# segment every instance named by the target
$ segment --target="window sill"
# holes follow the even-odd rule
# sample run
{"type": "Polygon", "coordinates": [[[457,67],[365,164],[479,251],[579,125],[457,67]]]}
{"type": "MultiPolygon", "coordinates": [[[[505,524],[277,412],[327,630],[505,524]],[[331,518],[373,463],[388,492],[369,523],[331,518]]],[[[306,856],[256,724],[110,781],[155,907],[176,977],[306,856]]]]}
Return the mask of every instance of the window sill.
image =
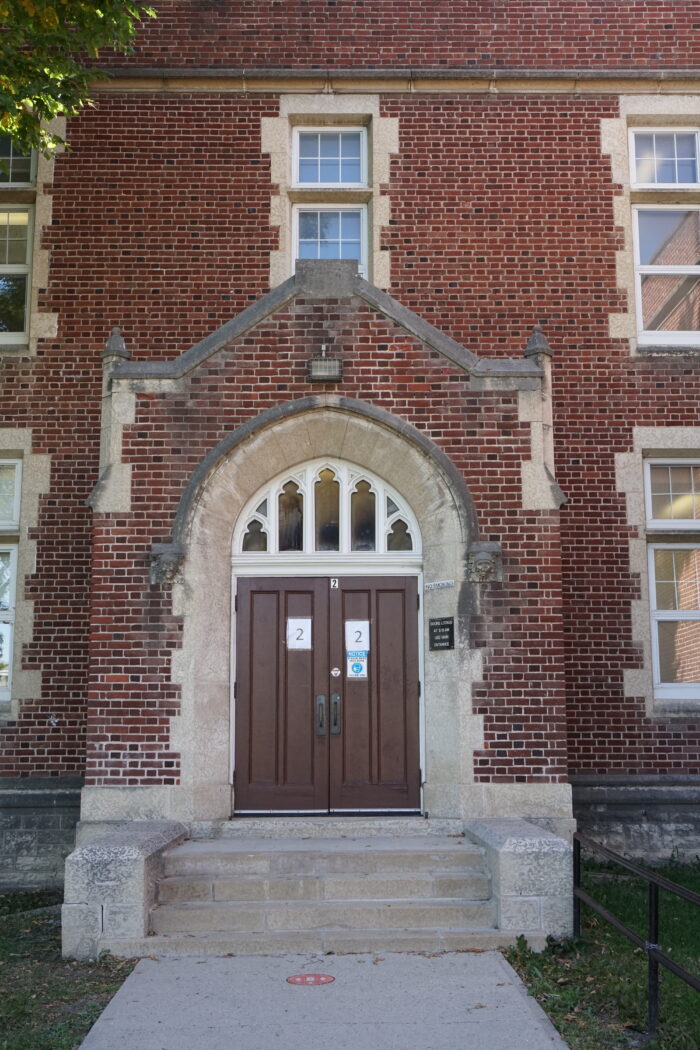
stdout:
{"type": "Polygon", "coordinates": [[[697,344],[692,345],[688,344],[684,345],[670,344],[638,344],[637,349],[637,356],[652,357],[681,357],[685,356],[692,357],[696,357],[700,352],[700,335],[699,335],[697,344]]]}
{"type": "Polygon", "coordinates": [[[0,342],[0,353],[12,353],[16,354],[28,352],[29,348],[29,342],[28,340],[24,342],[9,343],[0,342]]]}
{"type": "Polygon", "coordinates": [[[5,185],[0,188],[0,204],[16,204],[20,203],[33,204],[37,196],[37,189],[25,186],[14,188],[5,185]]]}
{"type": "Polygon", "coordinates": [[[696,721],[700,720],[700,691],[696,699],[684,698],[673,699],[667,698],[654,698],[651,718],[658,720],[665,720],[670,718],[696,721]]]}
{"type": "Polygon", "coordinates": [[[365,189],[342,189],[338,188],[325,190],[316,188],[306,189],[298,188],[288,190],[288,198],[291,203],[302,204],[352,204],[356,203],[364,204],[370,201],[372,196],[371,190],[365,189]]]}

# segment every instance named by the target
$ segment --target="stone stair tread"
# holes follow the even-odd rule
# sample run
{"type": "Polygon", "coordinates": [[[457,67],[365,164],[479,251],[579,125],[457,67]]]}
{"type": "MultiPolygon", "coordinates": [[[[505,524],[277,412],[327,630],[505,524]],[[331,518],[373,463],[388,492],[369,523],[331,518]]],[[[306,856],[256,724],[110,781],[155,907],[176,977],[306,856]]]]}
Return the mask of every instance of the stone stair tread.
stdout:
{"type": "Polygon", "coordinates": [[[483,849],[461,836],[431,836],[388,836],[360,837],[350,836],[319,838],[261,838],[250,837],[207,840],[189,840],[167,850],[165,856],[180,855],[208,855],[219,856],[229,854],[263,852],[350,852],[360,850],[392,852],[425,852],[429,853],[446,851],[463,853],[467,856],[480,857],[484,854],[483,849]]]}
{"type": "Polygon", "coordinates": [[[269,838],[310,836],[316,838],[351,836],[355,837],[396,836],[407,836],[412,835],[424,837],[453,834],[463,835],[463,822],[453,818],[427,818],[419,814],[386,816],[346,815],[341,816],[325,815],[312,816],[296,815],[291,817],[277,816],[238,816],[228,821],[218,822],[195,822],[192,829],[194,838],[218,838],[265,837],[269,838]]]}
{"type": "Polygon", "coordinates": [[[156,906],[151,913],[151,927],[155,933],[204,931],[273,932],[287,931],[300,933],[325,928],[347,929],[368,928],[382,929],[404,927],[427,929],[460,927],[465,925],[492,926],[494,913],[493,901],[487,900],[400,898],[391,900],[297,900],[244,902],[238,901],[190,901],[156,906]]]}
{"type": "Polygon", "coordinates": [[[420,907],[441,906],[455,906],[463,904],[483,904],[484,900],[460,897],[420,898],[410,897],[392,898],[376,897],[338,900],[334,899],[274,900],[255,901],[245,900],[206,900],[166,902],[157,906],[157,910],[168,909],[182,909],[231,908],[248,909],[255,906],[273,909],[290,908],[296,907],[301,908],[329,906],[379,904],[390,906],[398,904],[403,905],[415,904],[420,907]]]}
{"type": "Polygon", "coordinates": [[[513,944],[521,933],[536,951],[545,947],[545,936],[541,930],[526,930],[503,931],[488,927],[453,927],[444,930],[404,929],[383,930],[369,929],[343,930],[319,930],[299,932],[266,932],[262,933],[210,932],[158,934],[139,939],[117,940],[109,943],[112,953],[123,957],[183,955],[203,956],[242,955],[279,955],[298,952],[320,952],[332,954],[396,951],[473,951],[497,950],[513,944]]]}

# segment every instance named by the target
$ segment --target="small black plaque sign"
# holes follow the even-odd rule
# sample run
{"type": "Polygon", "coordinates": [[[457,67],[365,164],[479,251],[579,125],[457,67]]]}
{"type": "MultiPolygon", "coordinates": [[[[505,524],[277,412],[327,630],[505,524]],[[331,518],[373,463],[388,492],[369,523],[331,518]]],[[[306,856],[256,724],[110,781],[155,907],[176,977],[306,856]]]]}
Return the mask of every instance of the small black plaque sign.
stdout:
{"type": "Polygon", "coordinates": [[[429,618],[429,648],[431,651],[436,650],[454,650],[454,617],[429,618]]]}

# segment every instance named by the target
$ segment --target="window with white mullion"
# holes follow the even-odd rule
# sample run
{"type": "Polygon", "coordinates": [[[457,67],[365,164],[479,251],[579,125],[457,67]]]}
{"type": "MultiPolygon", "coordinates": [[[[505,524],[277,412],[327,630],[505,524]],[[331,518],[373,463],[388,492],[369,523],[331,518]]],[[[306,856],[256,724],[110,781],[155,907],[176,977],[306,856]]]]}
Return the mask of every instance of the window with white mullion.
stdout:
{"type": "Polygon", "coordinates": [[[700,532],[700,461],[676,458],[647,460],[644,466],[646,525],[648,531],[669,531],[692,530],[700,532]]]}
{"type": "Polygon", "coordinates": [[[0,700],[11,700],[12,655],[15,614],[17,561],[17,546],[1,546],[0,551],[0,700]]]}
{"type": "Polygon", "coordinates": [[[329,461],[315,461],[286,474],[263,489],[247,507],[236,530],[234,550],[244,559],[275,554],[288,555],[293,559],[298,555],[340,556],[353,558],[409,552],[418,556],[419,533],[415,520],[406,505],[379,480],[346,464],[329,461]],[[400,523],[395,535],[394,524],[400,523]]]}
{"type": "Polygon", "coordinates": [[[700,339],[700,206],[639,205],[634,208],[635,270],[636,274],[638,326],[641,342],[697,343],[700,339]]]}
{"type": "Polygon", "coordinates": [[[295,129],[293,147],[293,184],[300,187],[359,188],[367,186],[367,133],[365,128],[300,127],[295,129]]]}
{"type": "Polygon", "coordinates": [[[296,205],[293,210],[294,228],[294,259],[353,259],[357,261],[359,273],[364,276],[367,271],[367,208],[363,205],[296,205]]]}
{"type": "Polygon", "coordinates": [[[652,645],[655,695],[661,699],[700,699],[700,537],[697,544],[651,544],[649,550],[649,570],[652,629],[652,645]]]}
{"type": "Polygon", "coordinates": [[[6,531],[17,532],[19,528],[22,460],[0,460],[0,531],[6,531]]]}
{"type": "Polygon", "coordinates": [[[32,240],[32,218],[30,208],[11,205],[7,206],[1,205],[0,210],[0,343],[12,342],[26,337],[28,330],[28,313],[32,240]]]}
{"type": "Polygon", "coordinates": [[[0,186],[16,187],[31,186],[35,182],[36,170],[36,154],[32,151],[28,153],[21,152],[16,146],[8,135],[0,135],[0,186]]]}
{"type": "Polygon", "coordinates": [[[699,132],[697,128],[679,128],[666,128],[633,129],[630,133],[631,183],[633,188],[653,189],[664,188],[696,188],[699,183],[699,132]]]}

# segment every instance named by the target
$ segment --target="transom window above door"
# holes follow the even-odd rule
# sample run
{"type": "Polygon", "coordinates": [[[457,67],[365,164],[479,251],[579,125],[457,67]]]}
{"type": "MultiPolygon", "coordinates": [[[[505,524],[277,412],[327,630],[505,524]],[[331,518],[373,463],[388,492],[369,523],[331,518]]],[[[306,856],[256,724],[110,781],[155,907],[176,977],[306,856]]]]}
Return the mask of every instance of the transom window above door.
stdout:
{"type": "Polygon", "coordinates": [[[343,556],[353,559],[381,557],[406,559],[420,554],[420,537],[416,521],[405,501],[389,486],[375,476],[347,463],[322,460],[301,466],[274,479],[251,501],[243,514],[234,538],[234,551],[237,559],[245,560],[272,554],[301,557],[311,555],[324,557],[343,556]]]}

